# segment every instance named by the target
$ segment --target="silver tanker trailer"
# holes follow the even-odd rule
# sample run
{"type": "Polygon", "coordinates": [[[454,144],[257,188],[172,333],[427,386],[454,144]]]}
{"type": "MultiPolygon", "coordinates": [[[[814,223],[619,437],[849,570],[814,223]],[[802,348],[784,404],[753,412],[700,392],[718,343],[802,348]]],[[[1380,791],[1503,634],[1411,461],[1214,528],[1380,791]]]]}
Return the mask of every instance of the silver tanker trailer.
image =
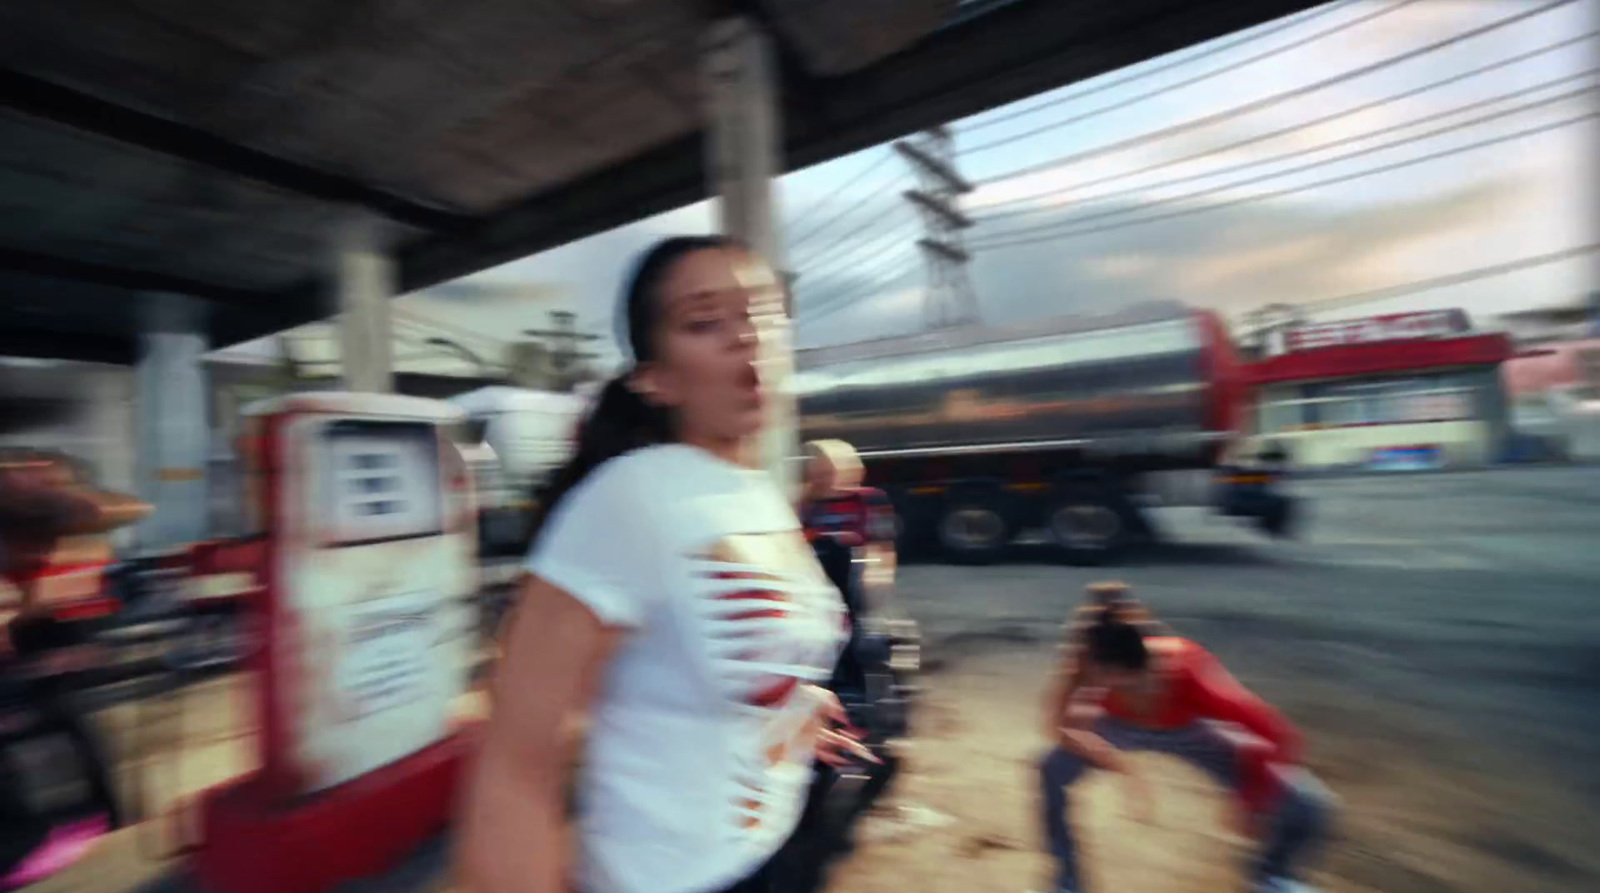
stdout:
{"type": "Polygon", "coordinates": [[[1248,407],[1248,386],[1241,362],[1218,316],[1175,304],[1155,304],[1109,317],[1063,319],[1020,327],[970,327],[796,352],[796,385],[804,439],[838,438],[854,444],[868,467],[868,481],[889,493],[900,517],[902,549],[938,549],[951,557],[975,562],[995,558],[1021,531],[1043,529],[1069,561],[1099,563],[1135,539],[1152,535],[1142,505],[1207,502],[1223,514],[1252,519],[1267,533],[1282,534],[1289,528],[1293,504],[1277,487],[1277,472],[1264,466],[1246,470],[1232,464],[1248,407]]]}

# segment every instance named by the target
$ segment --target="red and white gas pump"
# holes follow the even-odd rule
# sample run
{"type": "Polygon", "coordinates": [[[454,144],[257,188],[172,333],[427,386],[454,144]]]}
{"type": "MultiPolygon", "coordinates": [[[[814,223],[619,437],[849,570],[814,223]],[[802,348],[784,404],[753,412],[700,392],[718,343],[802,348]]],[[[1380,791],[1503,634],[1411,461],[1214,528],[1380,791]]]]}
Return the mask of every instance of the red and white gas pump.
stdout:
{"type": "Polygon", "coordinates": [[[448,434],[462,413],[442,402],[390,395],[340,392],[288,396],[247,409],[246,488],[264,534],[261,596],[254,602],[260,769],[242,780],[207,792],[201,805],[202,842],[192,857],[195,877],[214,893],[320,893],[347,879],[380,873],[447,825],[467,739],[452,713],[470,678],[475,626],[469,599],[476,587],[476,531],[469,476],[448,434]]]}

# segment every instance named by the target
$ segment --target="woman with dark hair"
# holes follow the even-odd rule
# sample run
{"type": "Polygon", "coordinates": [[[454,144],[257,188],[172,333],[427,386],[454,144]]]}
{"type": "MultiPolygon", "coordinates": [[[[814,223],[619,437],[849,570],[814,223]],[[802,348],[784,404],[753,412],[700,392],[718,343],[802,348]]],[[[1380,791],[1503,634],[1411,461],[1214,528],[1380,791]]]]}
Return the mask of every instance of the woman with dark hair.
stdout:
{"type": "Polygon", "coordinates": [[[781,288],[772,268],[735,241],[705,237],[665,239],[646,253],[635,269],[619,314],[621,346],[632,354],[632,367],[606,385],[581,428],[575,454],[546,490],[522,588],[505,638],[487,733],[468,783],[459,857],[461,878],[474,893],[702,893],[771,890],[773,859],[796,825],[817,758],[834,764],[871,757],[845,730],[839,702],[823,688],[847,633],[840,597],[817,566],[786,495],[756,463],[768,395],[758,348],[781,315],[781,288]],[[584,726],[571,830],[565,810],[574,719],[584,726]]]}
{"type": "Polygon", "coordinates": [[[1049,735],[1057,743],[1041,765],[1043,822],[1049,847],[1057,863],[1056,893],[1078,893],[1083,890],[1074,840],[1066,818],[1066,789],[1091,767],[1124,775],[1136,815],[1147,822],[1155,809],[1149,786],[1123,754],[1129,751],[1152,751],[1180,757],[1198,766],[1234,795],[1236,827],[1262,844],[1249,873],[1252,893],[1290,893],[1310,890],[1294,880],[1294,869],[1325,834],[1333,798],[1300,763],[1300,736],[1283,715],[1242,686],[1199,644],[1176,636],[1155,621],[1121,583],[1091,585],[1089,602],[1070,627],[1062,660],[1046,711],[1049,735]]]}

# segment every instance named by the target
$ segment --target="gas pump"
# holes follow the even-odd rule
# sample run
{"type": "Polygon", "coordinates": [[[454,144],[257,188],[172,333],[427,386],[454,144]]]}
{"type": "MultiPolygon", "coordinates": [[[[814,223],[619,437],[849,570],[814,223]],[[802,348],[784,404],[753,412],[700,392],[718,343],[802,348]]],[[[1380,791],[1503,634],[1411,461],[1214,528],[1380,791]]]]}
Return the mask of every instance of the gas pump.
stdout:
{"type": "Polygon", "coordinates": [[[447,825],[467,737],[451,711],[468,686],[475,631],[469,598],[476,588],[476,523],[469,475],[448,434],[462,413],[445,403],[401,396],[342,392],[291,395],[248,408],[244,481],[262,539],[262,590],[249,611],[257,644],[251,664],[256,673],[260,769],[241,780],[206,792],[200,804],[201,842],[192,855],[194,874],[206,889],[220,893],[321,893],[345,880],[381,873],[447,825]]]}

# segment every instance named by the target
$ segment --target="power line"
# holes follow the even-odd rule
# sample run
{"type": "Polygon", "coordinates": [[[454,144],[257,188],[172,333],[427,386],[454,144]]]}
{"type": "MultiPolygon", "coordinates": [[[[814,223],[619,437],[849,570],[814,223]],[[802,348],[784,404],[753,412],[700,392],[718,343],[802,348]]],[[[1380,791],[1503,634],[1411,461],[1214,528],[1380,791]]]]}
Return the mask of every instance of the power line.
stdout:
{"type": "Polygon", "coordinates": [[[825,197],[813,203],[788,224],[788,229],[798,229],[801,223],[813,215],[852,186],[863,180],[870,174],[880,168],[894,157],[892,151],[886,150],[873,163],[867,166],[832,191],[825,197]]]}
{"type": "MultiPolygon", "coordinates": [[[[1380,10],[1358,17],[1277,48],[1204,74],[1164,89],[1145,93],[1113,106],[1104,107],[1067,120],[1053,124],[1012,139],[1018,139],[1068,124],[1136,103],[1171,89],[1175,89],[1197,83],[1218,75],[1288,51],[1390,13],[1414,1],[1415,0],[1400,0],[1400,2],[1380,10]]],[[[837,214],[797,238],[788,248],[790,255],[797,253],[803,245],[829,229],[834,225],[881,195],[898,183],[891,181],[873,192],[863,197],[837,214]]],[[[1476,33],[1482,33],[1497,27],[1504,27],[1516,21],[1573,0],[1556,0],[1546,6],[1502,20],[1491,27],[1468,33],[1439,44],[1441,46],[1452,42],[1466,39],[1476,33]]],[[[829,200],[860,180],[864,179],[867,174],[882,166],[883,161],[893,155],[886,155],[853,177],[829,196],[829,200]]],[[[1080,92],[1075,98],[1080,98],[1098,90],[1120,85],[1143,76],[1147,76],[1153,72],[1146,72],[1139,75],[1121,79],[1111,84],[1103,85],[1092,91],[1080,92]]],[[[1229,48],[1266,36],[1259,33],[1246,39],[1229,43],[1229,48]]],[[[1062,97],[1036,107],[1032,111],[1062,102],[1074,97],[1062,97]]],[[[1192,56],[1171,64],[1188,64],[1204,56],[1192,56]]],[[[967,151],[971,152],[991,148],[999,143],[992,143],[967,151]]],[[[1340,7],[1336,5],[1327,9],[1318,11],[1314,15],[1319,16],[1340,7]]],[[[790,265],[797,269],[803,268],[805,264],[793,261],[790,265]]],[[[1303,24],[1313,17],[1302,17],[1294,24],[1303,24]]],[[[850,235],[859,233],[867,227],[857,227],[850,235]]],[[[1396,64],[1403,59],[1398,58],[1384,64],[1396,64]]],[[[829,250],[841,241],[841,239],[829,244],[829,250]]],[[[1220,52],[1222,48],[1215,48],[1207,53],[1220,52]]],[[[1371,70],[1375,70],[1382,65],[1367,67],[1371,70]]],[[[1312,88],[1304,88],[1299,92],[1309,92],[1312,88]]],[[[1412,55],[1420,55],[1422,51],[1414,51],[1412,55]]],[[[1321,84],[1324,86],[1335,81],[1331,80],[1321,84]]],[[[1112,151],[1108,148],[1099,151],[1112,151]]],[[[1283,28],[1290,27],[1286,23],[1283,28]]],[[[814,209],[824,203],[819,203],[814,209]]],[[[1357,76],[1351,73],[1350,77],[1357,76]]],[[[1014,176],[1018,174],[1005,175],[1014,176]]]]}
{"type": "MultiPolygon", "coordinates": [[[[1296,305],[1297,309],[1329,309],[1345,305],[1368,303],[1509,274],[1600,253],[1600,243],[1590,243],[1547,253],[1405,283],[1323,298],[1296,305]]],[[[811,322],[833,315],[851,306],[853,302],[844,302],[800,321],[811,322]]]]}
{"type": "Polygon", "coordinates": [[[1574,1],[1554,0],[1549,3],[1523,11],[1461,33],[1299,88],[1240,105],[1227,110],[1127,140],[1065,156],[993,177],[979,185],[985,185],[1039,173],[1200,127],[1205,126],[1265,108],[1403,63],[1448,47],[1510,26],[1574,1]]]}
{"type": "Polygon", "coordinates": [[[1364,303],[1479,280],[1594,254],[1600,251],[1600,243],[1591,243],[1544,254],[1526,257],[1504,263],[1472,269],[1402,284],[1320,299],[1296,306],[1303,309],[1324,309],[1343,305],[1364,303]]]}
{"type": "MultiPolygon", "coordinates": [[[[875,190],[865,195],[808,232],[805,236],[799,238],[788,246],[788,253],[793,254],[798,252],[802,246],[828,230],[838,223],[847,219],[853,213],[889,192],[903,185],[904,179],[902,175],[881,185],[875,190]]],[[[797,263],[791,265],[797,269],[802,265],[797,263]]]]}
{"type": "MultiPolygon", "coordinates": [[[[1168,93],[1196,84],[1285,53],[1397,11],[1418,0],[1400,0],[1395,4],[1350,20],[1248,58],[1167,86],[1145,92],[1116,103],[1095,109],[1018,134],[998,139],[964,150],[969,153],[977,153],[1011,144],[1118,110],[1124,109],[1168,93]]],[[[1552,8],[1575,0],[1556,0],[1544,8],[1552,8]]]]}
{"type": "MultiPolygon", "coordinates": [[[[1098,202],[1275,164],[1366,140],[1545,90],[1566,83],[1591,77],[1600,72],[1600,67],[1585,71],[1368,132],[1348,136],[1272,157],[1256,159],[1163,181],[1159,183],[1125,189],[1089,197],[1085,201],[1098,202]]],[[[1593,90],[1593,86],[1473,119],[1400,140],[1393,141],[1309,164],[1218,187],[1182,198],[1192,198],[1336,163],[1415,142],[1571,98],[1593,90]]],[[[1062,208],[1071,203],[1055,202],[984,216],[979,221],[987,221],[1062,208]]],[[[1002,238],[1065,224],[1058,221],[1003,233],[994,233],[982,238],[1002,238]]],[[[1079,219],[1073,223],[1147,209],[1148,205],[1117,209],[1079,219]]],[[[1072,189],[1054,190],[1050,194],[1076,190],[1072,189]]]]}
{"type": "MultiPolygon", "coordinates": [[[[829,316],[855,303],[864,295],[889,288],[914,274],[916,269],[914,265],[908,265],[897,274],[887,279],[868,278],[853,287],[831,294],[809,306],[800,308],[805,313],[797,318],[802,323],[829,316]]],[[[893,268],[894,264],[910,260],[916,253],[908,249],[887,256],[889,263],[880,265],[872,271],[875,275],[893,268]]]]}
{"type": "MultiPolygon", "coordinates": [[[[990,209],[1004,207],[1148,172],[1249,146],[1433,91],[1488,72],[1511,66],[1548,53],[1583,43],[1600,35],[1600,30],[1595,30],[1414,88],[1301,123],[1256,135],[1219,147],[1206,149],[1184,156],[1093,180],[990,205],[990,209]]],[[[1402,54],[1345,74],[1214,114],[1060,158],[984,181],[986,185],[1059,168],[1159,140],[1278,104],[1437,50],[1484,32],[1480,29],[1402,54]]],[[[1489,28],[1505,27],[1507,23],[1499,21],[1489,28]]]]}
{"type": "Polygon", "coordinates": [[[913,242],[907,241],[893,248],[881,250],[867,260],[865,265],[848,270],[836,271],[831,277],[818,277],[811,283],[808,294],[823,290],[823,286],[837,283],[842,279],[845,284],[858,284],[861,280],[870,278],[890,266],[916,254],[913,242]]]}
{"type": "Polygon", "coordinates": [[[897,264],[905,262],[916,254],[913,243],[907,242],[896,247],[880,252],[865,265],[849,272],[848,278],[839,275],[830,280],[820,280],[812,284],[809,294],[814,294],[820,291],[837,291],[838,285],[858,286],[864,281],[869,282],[897,264]]]}
{"type": "Polygon", "coordinates": [[[910,263],[917,254],[910,246],[906,245],[899,250],[885,253],[879,257],[879,262],[869,269],[862,272],[855,282],[843,284],[842,288],[836,287],[819,300],[813,301],[803,308],[808,315],[834,307],[843,299],[853,297],[863,291],[870,291],[882,287],[886,283],[897,282],[915,270],[915,265],[910,263]],[[894,272],[899,265],[904,265],[898,272],[894,272]],[[882,277],[890,275],[888,279],[882,277]]]}
{"type": "Polygon", "coordinates": [[[1159,66],[1137,72],[1066,95],[1056,97],[1033,106],[983,120],[957,129],[958,135],[970,134],[1065,103],[1076,101],[1191,64],[1302,25],[1355,4],[1353,0],[1344,0],[1320,7],[1271,25],[1265,28],[1176,59],[1159,66]]]}
{"type": "Polygon", "coordinates": [[[828,268],[818,273],[805,273],[800,281],[800,288],[804,291],[809,284],[814,291],[815,283],[825,282],[835,278],[860,276],[860,268],[849,266],[850,262],[865,249],[871,246],[879,246],[860,260],[865,263],[875,258],[880,258],[889,248],[880,244],[888,240],[899,240],[903,243],[902,247],[912,244],[916,237],[915,231],[908,231],[904,226],[884,231],[877,236],[864,240],[835,259],[831,259],[828,268]]]}
{"type": "MultiPolygon", "coordinates": [[[[842,267],[868,247],[876,245],[891,237],[899,237],[913,240],[914,235],[906,235],[906,224],[887,219],[879,222],[887,227],[883,232],[858,242],[846,249],[838,256],[826,258],[827,267],[823,270],[820,276],[826,276],[828,270],[842,267]]],[[[800,271],[803,276],[810,278],[819,278],[819,275],[807,271],[801,265],[795,265],[795,269],[800,271]]],[[[914,227],[917,221],[914,212],[909,222],[914,227]]],[[[909,204],[898,206],[906,211],[910,210],[909,204]]]]}
{"type": "MultiPolygon", "coordinates": [[[[1010,236],[1024,236],[975,247],[982,249],[1010,248],[1035,243],[1104,232],[1131,226],[1147,224],[1281,197],[1364,178],[1570,126],[1597,117],[1600,113],[1590,112],[1556,122],[1440,151],[1362,171],[1283,189],[1134,220],[1026,237],[1026,233],[1043,231],[1049,227],[1037,227],[1003,235],[1010,236]]],[[[1265,179],[1275,178],[1297,171],[1285,171],[1182,196],[1158,200],[1135,210],[1187,200],[1265,179]]],[[[1301,170],[1322,166],[1353,157],[1359,153],[1351,153],[1347,156],[1303,166],[1301,170]]],[[[1594,89],[1588,88],[1557,98],[1566,98],[1594,89]]],[[[1416,141],[1419,137],[1401,141],[1384,148],[1416,141]]],[[[1077,224],[1083,221],[1079,220],[1053,226],[1077,224]]],[[[1116,213],[1124,213],[1129,209],[1119,209],[1116,213]]],[[[1363,150],[1362,154],[1375,150],[1363,150]]]]}
{"type": "Polygon", "coordinates": [[[876,289],[856,289],[852,294],[845,296],[851,299],[831,302],[829,306],[802,320],[802,324],[813,324],[838,315],[848,310],[861,308],[871,302],[870,292],[874,290],[883,291],[891,289],[910,277],[916,271],[909,267],[905,273],[876,287],[876,289]]]}
{"type": "MultiPolygon", "coordinates": [[[[826,256],[830,252],[851,239],[872,228],[881,224],[881,219],[876,216],[868,216],[861,224],[849,230],[839,237],[831,241],[823,248],[816,251],[810,255],[811,260],[826,256]]],[[[796,262],[793,266],[797,271],[810,264],[810,260],[805,262],[796,262]]],[[[890,186],[897,186],[902,184],[894,183],[890,186]]]]}

